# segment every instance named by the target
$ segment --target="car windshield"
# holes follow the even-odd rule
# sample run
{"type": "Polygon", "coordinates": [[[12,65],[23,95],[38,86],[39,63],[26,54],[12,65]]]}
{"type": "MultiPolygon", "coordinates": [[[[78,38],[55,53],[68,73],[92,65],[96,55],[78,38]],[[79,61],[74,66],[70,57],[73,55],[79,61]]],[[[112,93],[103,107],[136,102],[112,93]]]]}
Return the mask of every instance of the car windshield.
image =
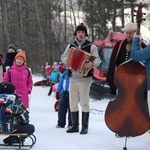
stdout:
{"type": "Polygon", "coordinates": [[[102,71],[106,71],[104,72],[108,71],[109,65],[109,63],[111,55],[113,48],[103,48],[101,52],[100,57],[102,61],[99,67],[98,68],[102,71]]]}

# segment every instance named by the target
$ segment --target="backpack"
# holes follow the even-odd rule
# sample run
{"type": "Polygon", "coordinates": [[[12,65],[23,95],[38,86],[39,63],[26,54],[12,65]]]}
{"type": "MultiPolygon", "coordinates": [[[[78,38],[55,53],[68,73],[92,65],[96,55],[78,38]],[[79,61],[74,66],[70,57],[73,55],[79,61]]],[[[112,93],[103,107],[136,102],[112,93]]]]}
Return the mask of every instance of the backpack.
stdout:
{"type": "MultiPolygon", "coordinates": [[[[17,118],[17,121],[15,117],[15,120],[11,114],[11,109],[9,109],[10,102],[6,95],[7,94],[0,94],[1,101],[1,105],[0,106],[1,106],[0,111],[0,132],[5,133],[12,133],[16,131],[18,127],[17,123],[15,123],[19,120],[17,118]]],[[[15,97],[11,96],[15,101],[15,97]]]]}
{"type": "Polygon", "coordinates": [[[55,83],[59,82],[59,71],[52,71],[50,75],[50,80],[55,83]]]}
{"type": "Polygon", "coordinates": [[[19,96],[18,96],[14,94],[0,94],[0,125],[0,129],[2,133],[12,133],[16,131],[18,129],[20,122],[24,124],[27,124],[29,121],[29,115],[27,111],[23,105],[22,101],[20,100],[19,96]]]}

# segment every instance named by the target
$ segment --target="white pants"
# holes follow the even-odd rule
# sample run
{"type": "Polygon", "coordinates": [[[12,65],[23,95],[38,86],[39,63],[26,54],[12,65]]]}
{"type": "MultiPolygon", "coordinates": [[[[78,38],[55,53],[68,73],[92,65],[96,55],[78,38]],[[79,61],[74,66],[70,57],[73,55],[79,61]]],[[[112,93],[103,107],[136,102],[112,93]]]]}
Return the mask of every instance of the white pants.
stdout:
{"type": "Polygon", "coordinates": [[[69,89],[69,96],[70,104],[71,112],[74,112],[79,111],[78,104],[79,102],[80,104],[83,112],[89,112],[89,92],[91,84],[92,83],[80,82],[70,82],[69,89]]]}

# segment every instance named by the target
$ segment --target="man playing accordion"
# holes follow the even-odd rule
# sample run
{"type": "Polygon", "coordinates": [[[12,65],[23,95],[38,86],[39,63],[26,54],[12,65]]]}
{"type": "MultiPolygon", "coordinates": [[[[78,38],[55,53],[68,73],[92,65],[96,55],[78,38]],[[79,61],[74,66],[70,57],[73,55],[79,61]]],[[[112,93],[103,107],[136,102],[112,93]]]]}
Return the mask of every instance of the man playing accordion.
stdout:
{"type": "MultiPolygon", "coordinates": [[[[74,125],[65,132],[70,133],[79,132],[79,113],[78,102],[79,102],[82,108],[82,128],[80,132],[80,134],[87,134],[88,132],[89,112],[90,108],[89,107],[89,92],[92,81],[93,69],[91,69],[89,68],[98,67],[101,61],[99,56],[98,53],[97,47],[90,42],[87,38],[88,37],[87,28],[82,22],[81,24],[77,26],[74,34],[75,38],[74,42],[68,45],[67,46],[64,52],[61,56],[61,61],[66,64],[67,62],[68,57],[70,49],[73,47],[77,49],[79,49],[86,52],[86,53],[90,53],[94,58],[94,60],[93,62],[89,60],[90,61],[85,61],[85,62],[82,67],[83,69],[87,70],[90,69],[90,71],[88,72],[87,76],[84,76],[80,74],[76,71],[71,69],[70,72],[70,81],[69,94],[71,114],[73,124],[74,125]]],[[[73,56],[78,58],[76,58],[76,62],[77,64],[79,60],[80,62],[80,56],[73,56]]]]}

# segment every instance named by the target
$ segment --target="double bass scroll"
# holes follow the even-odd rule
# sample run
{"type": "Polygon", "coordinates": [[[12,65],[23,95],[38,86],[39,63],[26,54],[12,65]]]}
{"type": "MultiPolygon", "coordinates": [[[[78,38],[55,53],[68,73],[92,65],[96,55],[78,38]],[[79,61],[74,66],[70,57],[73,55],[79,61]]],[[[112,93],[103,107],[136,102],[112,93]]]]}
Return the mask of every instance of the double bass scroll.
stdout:
{"type": "MultiPolygon", "coordinates": [[[[136,34],[139,35],[140,33],[140,29],[142,21],[146,19],[143,18],[143,14],[146,14],[142,12],[142,9],[144,6],[142,2],[140,2],[138,6],[138,10],[136,12],[137,14],[133,16],[136,16],[136,20],[137,26],[136,34]]],[[[131,42],[128,42],[127,46],[126,44],[126,49],[127,51],[131,51],[131,42]]]]}
{"type": "Polygon", "coordinates": [[[136,15],[137,29],[136,34],[139,35],[140,33],[140,29],[142,21],[145,20],[143,17],[144,12],[143,14],[142,9],[144,6],[142,2],[140,2],[138,6],[137,15],[136,15]]]}

